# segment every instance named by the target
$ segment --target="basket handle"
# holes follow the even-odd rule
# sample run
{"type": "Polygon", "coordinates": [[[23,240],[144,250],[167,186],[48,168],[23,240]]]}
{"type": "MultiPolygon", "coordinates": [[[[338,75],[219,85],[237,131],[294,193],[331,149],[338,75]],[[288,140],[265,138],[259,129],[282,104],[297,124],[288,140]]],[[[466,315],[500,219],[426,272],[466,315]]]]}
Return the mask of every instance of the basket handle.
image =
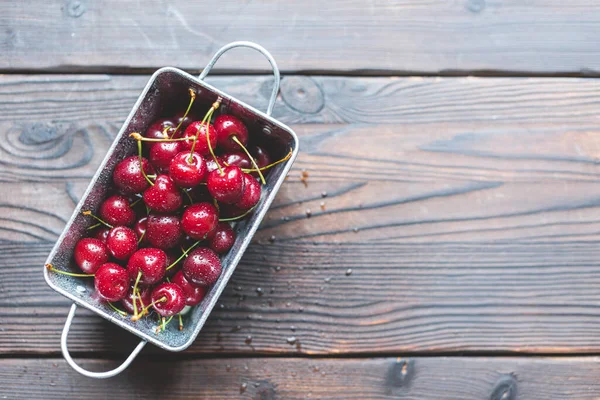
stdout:
{"type": "Polygon", "coordinates": [[[215,64],[222,55],[229,50],[238,47],[247,47],[258,51],[265,56],[271,65],[275,79],[271,96],[268,105],[266,113],[267,115],[271,115],[279,91],[280,81],[280,72],[276,63],[276,62],[270,53],[263,47],[255,43],[247,41],[236,41],[228,44],[219,49],[204,69],[199,75],[199,79],[203,81],[215,64]]]}
{"type": "Polygon", "coordinates": [[[113,377],[127,368],[147,343],[147,341],[143,340],[139,343],[125,361],[118,367],[112,370],[104,372],[94,372],[86,370],[75,363],[70,354],[67,347],[67,339],[70,327],[78,305],[73,304],[70,310],[61,335],[61,349],[64,357],[68,364],[77,372],[87,377],[101,379],[113,377]]]}

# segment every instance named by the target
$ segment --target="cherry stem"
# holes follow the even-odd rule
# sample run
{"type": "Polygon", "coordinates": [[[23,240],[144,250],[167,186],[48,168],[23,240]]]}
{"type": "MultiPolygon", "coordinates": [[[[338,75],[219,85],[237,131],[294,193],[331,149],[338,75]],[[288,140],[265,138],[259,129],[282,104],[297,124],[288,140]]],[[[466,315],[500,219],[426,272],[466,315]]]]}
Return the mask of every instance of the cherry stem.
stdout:
{"type": "Polygon", "coordinates": [[[194,203],[193,200],[187,190],[183,189],[182,191],[183,191],[189,200],[190,201],[190,205],[194,203]]]}
{"type": "Polygon", "coordinates": [[[254,206],[246,211],[242,214],[238,216],[229,218],[219,219],[219,222],[226,222],[235,221],[243,218],[253,211],[256,207],[257,206],[254,206]]]}
{"type": "Polygon", "coordinates": [[[246,147],[242,144],[236,136],[232,136],[232,140],[240,146],[249,158],[252,164],[256,170],[257,170],[263,185],[267,185],[264,177],[254,158],[249,152],[246,147]]]}
{"type": "Polygon", "coordinates": [[[92,274],[85,274],[73,273],[56,269],[52,264],[46,264],[45,267],[50,271],[61,274],[76,277],[93,277],[96,275],[92,274]]]}
{"type": "Polygon", "coordinates": [[[166,271],[170,270],[172,268],[179,262],[195,247],[201,242],[199,241],[198,241],[193,244],[186,250],[184,250],[182,255],[170,265],[166,268],[166,271]]]}
{"type": "Polygon", "coordinates": [[[107,302],[110,307],[115,311],[119,313],[120,315],[124,316],[128,316],[128,315],[125,311],[121,310],[114,305],[113,303],[109,302],[107,302]]]}
{"type": "Polygon", "coordinates": [[[143,198],[141,197],[139,198],[130,204],[128,205],[131,207],[133,207],[139,203],[143,198]]]}
{"type": "Polygon", "coordinates": [[[209,132],[210,120],[214,111],[218,109],[221,101],[221,97],[219,97],[216,102],[213,103],[201,122],[200,126],[197,130],[192,146],[188,160],[188,163],[192,163],[193,159],[193,155],[197,139],[200,133],[200,130],[204,124],[205,128],[205,132],[209,149],[219,169],[221,168],[217,160],[211,145],[209,132]]]}
{"type": "MultiPolygon", "coordinates": [[[[142,308],[143,309],[145,307],[142,299],[141,294],[138,288],[137,293],[137,295],[139,299],[140,303],[140,305],[142,308]]],[[[135,291],[134,293],[134,299],[135,297],[135,291]]]]}
{"type": "Polygon", "coordinates": [[[97,220],[100,223],[112,229],[113,227],[113,226],[107,223],[92,213],[91,211],[87,210],[85,211],[83,211],[82,214],[86,216],[90,216],[97,220]]]}
{"type": "Polygon", "coordinates": [[[175,135],[181,126],[188,114],[196,97],[196,93],[190,88],[189,87],[190,101],[188,107],[186,111],[178,125],[170,137],[171,139],[175,135]]]}
{"type": "Polygon", "coordinates": [[[166,328],[166,326],[170,323],[173,318],[173,316],[172,316],[167,320],[165,322],[165,317],[162,317],[159,321],[160,325],[157,328],[155,332],[157,335],[161,330],[164,332],[166,328]]]}
{"type": "Polygon", "coordinates": [[[293,152],[291,148],[287,155],[283,158],[273,163],[258,169],[242,169],[242,171],[246,173],[262,171],[266,170],[276,165],[286,161],[292,157],[293,152]]]}
{"type": "Polygon", "coordinates": [[[158,303],[166,302],[168,300],[166,296],[164,296],[159,299],[153,302],[143,309],[142,308],[142,312],[137,314],[132,317],[132,321],[134,321],[134,322],[140,319],[142,315],[144,315],[149,309],[151,307],[158,303]]]}
{"type": "Polygon", "coordinates": [[[145,235],[146,231],[145,229],[144,231],[138,240],[138,246],[141,243],[145,235]]]}
{"type": "Polygon", "coordinates": [[[135,132],[129,135],[135,139],[135,140],[143,142],[173,142],[189,140],[189,137],[173,138],[169,138],[168,135],[164,139],[152,138],[147,138],[142,136],[138,133],[135,132]]]}
{"type": "Polygon", "coordinates": [[[143,167],[142,143],[142,142],[140,133],[133,132],[135,133],[130,134],[130,136],[133,136],[137,141],[138,152],[140,168],[142,174],[147,181],[151,186],[154,186],[154,184],[149,178],[146,174],[143,167]],[[133,135],[138,135],[136,136],[133,135]]]}
{"type": "MultiPolygon", "coordinates": [[[[209,150],[221,174],[223,173],[223,171],[214,152],[211,145],[209,132],[208,131],[208,125],[209,127],[208,123],[206,127],[207,142],[209,150]]],[[[221,97],[218,97],[216,102],[212,105],[211,109],[215,110],[219,108],[221,101],[221,97]]]]}
{"type": "Polygon", "coordinates": [[[138,312],[137,314],[136,297],[137,287],[142,275],[142,273],[143,272],[139,271],[133,288],[133,302],[134,316],[136,316],[137,318],[138,312]]]}
{"type": "Polygon", "coordinates": [[[96,223],[98,224],[95,224],[85,229],[90,230],[91,230],[96,228],[102,225],[101,223],[96,223]]]}
{"type": "Polygon", "coordinates": [[[181,314],[178,314],[179,324],[179,330],[182,331],[183,329],[183,322],[181,314]]]}

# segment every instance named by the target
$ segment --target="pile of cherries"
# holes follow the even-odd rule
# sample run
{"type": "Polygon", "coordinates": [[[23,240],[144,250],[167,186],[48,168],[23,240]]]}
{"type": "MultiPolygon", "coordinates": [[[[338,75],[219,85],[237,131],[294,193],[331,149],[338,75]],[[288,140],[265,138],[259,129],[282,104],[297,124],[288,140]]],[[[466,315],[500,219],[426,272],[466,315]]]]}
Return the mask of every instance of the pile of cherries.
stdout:
{"type": "Polygon", "coordinates": [[[60,270],[49,264],[47,268],[55,272],[73,276],[93,277],[97,295],[123,316],[133,315],[132,320],[137,321],[152,309],[158,314],[162,330],[175,315],[179,315],[179,328],[183,329],[181,314],[187,306],[197,305],[220,276],[222,268],[219,256],[231,248],[235,240],[235,234],[230,223],[248,216],[261,198],[261,183],[265,183],[263,172],[267,173],[269,168],[288,159],[292,153],[274,163],[265,149],[255,144],[251,146],[248,130],[241,120],[231,115],[221,114],[211,123],[212,115],[220,106],[220,99],[214,102],[202,120],[195,120],[189,113],[197,94],[190,88],[190,101],[186,111],[176,114],[173,118],[156,120],[144,134],[132,133],[131,137],[137,141],[138,153],[121,161],[114,169],[112,194],[100,205],[97,216],[86,210],[82,213],[99,222],[87,228],[92,234],[76,243],[73,259],[83,274],[60,270]],[[120,302],[122,309],[113,303],[120,302]]]}

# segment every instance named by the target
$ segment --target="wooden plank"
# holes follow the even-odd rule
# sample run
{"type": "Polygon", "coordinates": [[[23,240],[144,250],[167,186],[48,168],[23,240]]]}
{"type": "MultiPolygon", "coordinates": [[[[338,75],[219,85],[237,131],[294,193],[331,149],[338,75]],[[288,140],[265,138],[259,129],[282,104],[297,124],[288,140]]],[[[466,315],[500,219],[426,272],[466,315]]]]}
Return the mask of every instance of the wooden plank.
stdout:
{"type": "MultiPolygon", "coordinates": [[[[338,359],[293,359],[289,358],[261,359],[138,360],[127,370],[117,377],[105,380],[85,379],[72,370],[62,359],[0,359],[0,380],[3,396],[12,399],[61,399],[75,395],[80,399],[96,399],[110,393],[111,398],[143,398],[195,399],[200,398],[223,399],[235,398],[250,399],[417,399],[421,400],[455,399],[466,400],[493,399],[551,399],[588,400],[597,399],[599,365],[597,357],[570,358],[416,358],[338,359]]],[[[92,370],[105,370],[116,366],[115,361],[81,360],[81,365],[92,370]]]]}
{"type": "MultiPolygon", "coordinates": [[[[222,45],[235,40],[251,40],[261,44],[271,51],[284,71],[334,71],[368,73],[472,73],[476,71],[493,71],[503,73],[556,73],[597,74],[600,66],[600,51],[596,45],[600,36],[600,8],[594,0],[574,0],[488,1],[480,0],[448,1],[444,0],[387,2],[379,1],[366,3],[355,0],[284,2],[228,0],[198,2],[150,0],[136,3],[107,0],[90,2],[81,0],[57,1],[36,0],[28,2],[3,2],[0,6],[0,46],[3,56],[0,60],[0,69],[10,71],[21,70],[92,71],[153,69],[167,65],[173,65],[196,71],[202,69],[215,51],[222,45]]],[[[223,58],[217,68],[232,71],[267,71],[269,65],[258,55],[241,51],[223,58]]]]}
{"type": "MultiPolygon", "coordinates": [[[[206,328],[188,352],[323,354],[477,351],[576,353],[600,350],[598,300],[600,219],[596,216],[600,193],[596,107],[599,80],[571,79],[483,79],[426,79],[316,78],[310,80],[325,90],[323,109],[313,114],[285,104],[277,110],[282,120],[294,123],[302,144],[300,157],[206,328]],[[310,171],[307,188],[299,180],[303,167],[310,171]]],[[[146,78],[112,77],[96,82],[93,77],[36,76],[32,77],[5,76],[0,79],[2,190],[0,194],[0,313],[3,323],[0,332],[0,353],[56,353],[69,301],[52,292],[42,280],[41,265],[127,111],[110,103],[138,90],[146,78]],[[93,101],[93,116],[86,120],[82,99],[93,101]],[[74,125],[74,131],[61,131],[53,121],[74,125]],[[54,100],[63,100],[59,108],[52,105],[54,100]]],[[[69,343],[74,352],[128,351],[136,339],[84,311],[77,317],[69,343]]],[[[242,97],[258,98],[255,77],[221,79],[221,84],[242,97]]],[[[299,91],[305,81],[289,78],[290,92],[299,91]]]]}

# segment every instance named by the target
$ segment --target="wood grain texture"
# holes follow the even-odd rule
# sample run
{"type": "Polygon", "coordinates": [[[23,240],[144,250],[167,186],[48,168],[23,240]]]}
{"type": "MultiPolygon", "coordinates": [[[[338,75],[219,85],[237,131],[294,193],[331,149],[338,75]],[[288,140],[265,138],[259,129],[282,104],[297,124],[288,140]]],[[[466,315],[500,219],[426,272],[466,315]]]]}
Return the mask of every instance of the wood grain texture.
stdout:
{"type": "MultiPolygon", "coordinates": [[[[284,71],[330,71],[374,73],[467,73],[475,71],[492,71],[526,73],[570,73],[597,74],[600,67],[600,56],[597,44],[600,34],[600,8],[594,0],[550,1],[436,0],[368,1],[351,0],[286,2],[228,0],[199,2],[154,0],[141,2],[67,0],[2,2],[0,6],[0,46],[3,56],[0,60],[0,70],[101,71],[131,69],[155,69],[169,64],[196,71],[203,68],[218,47],[235,40],[251,40],[259,43],[271,51],[284,71]]],[[[232,71],[267,71],[269,66],[260,56],[247,51],[227,56],[218,65],[218,69],[232,71]]]]}
{"type": "MultiPolygon", "coordinates": [[[[382,399],[515,400],[519,399],[588,400],[596,399],[600,388],[597,378],[599,361],[598,357],[566,358],[416,358],[336,359],[292,359],[288,358],[262,359],[136,360],[130,368],[116,378],[104,380],[85,379],[72,370],[63,360],[5,359],[0,361],[0,382],[3,395],[11,399],[62,399],[75,396],[79,399],[116,398],[145,399],[149,398],[196,399],[200,398],[223,399],[236,398],[262,400],[289,399],[382,399]]],[[[105,370],[117,364],[113,361],[79,360],[84,367],[94,370],[105,370]]]]}
{"type": "MultiPolygon", "coordinates": [[[[207,325],[189,353],[388,354],[420,352],[505,352],[580,353],[600,350],[598,301],[600,220],[597,215],[600,198],[599,166],[600,142],[597,130],[598,81],[577,79],[363,78],[288,78],[276,113],[281,120],[292,123],[302,142],[299,159],[207,325]],[[315,111],[300,93],[311,95],[306,82],[312,82],[322,95],[323,105],[315,111]],[[299,180],[303,167],[309,171],[307,188],[299,180]]],[[[5,76],[0,78],[1,153],[0,230],[0,353],[56,353],[69,301],[54,293],[42,282],[41,265],[127,112],[146,77],[71,76],[5,76]]],[[[136,339],[83,311],[76,318],[69,344],[74,352],[129,351],[136,339]]],[[[267,97],[256,77],[217,78],[218,85],[256,105],[267,97]]]]}

